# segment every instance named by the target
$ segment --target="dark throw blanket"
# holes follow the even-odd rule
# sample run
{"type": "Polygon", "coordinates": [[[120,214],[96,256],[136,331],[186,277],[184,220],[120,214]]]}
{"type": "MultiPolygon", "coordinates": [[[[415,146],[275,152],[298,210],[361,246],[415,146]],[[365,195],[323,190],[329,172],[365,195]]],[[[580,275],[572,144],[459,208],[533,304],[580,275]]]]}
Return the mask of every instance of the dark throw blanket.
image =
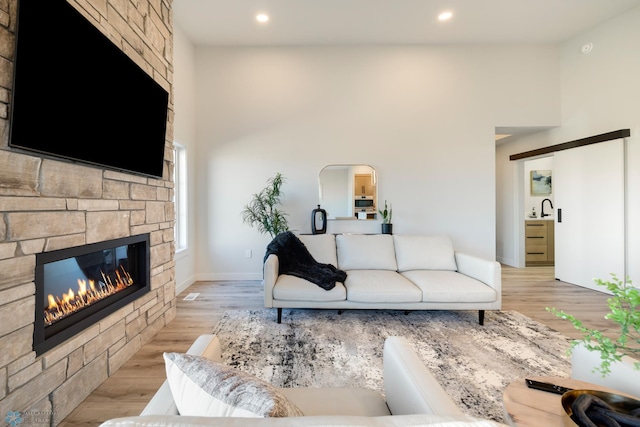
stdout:
{"type": "Polygon", "coordinates": [[[620,411],[599,397],[588,393],[579,394],[571,404],[572,412],[572,418],[579,427],[640,427],[640,408],[630,403],[630,411],[620,411]]]}
{"type": "Polygon", "coordinates": [[[279,274],[286,274],[305,279],[317,285],[326,290],[330,290],[334,288],[336,282],[345,282],[347,273],[330,264],[326,264],[317,262],[310,253],[302,241],[291,231],[287,231],[278,234],[268,245],[263,263],[271,253],[278,256],[279,262],[279,274]]]}

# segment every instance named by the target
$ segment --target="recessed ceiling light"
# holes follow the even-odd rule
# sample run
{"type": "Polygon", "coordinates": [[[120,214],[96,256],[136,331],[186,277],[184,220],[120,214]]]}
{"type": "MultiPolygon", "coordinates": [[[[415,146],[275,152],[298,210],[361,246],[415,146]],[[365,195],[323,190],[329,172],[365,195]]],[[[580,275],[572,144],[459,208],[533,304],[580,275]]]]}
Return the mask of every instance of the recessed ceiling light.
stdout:
{"type": "Polygon", "coordinates": [[[438,20],[442,21],[446,21],[452,18],[453,14],[453,13],[449,11],[444,11],[446,12],[442,12],[439,16],[438,14],[438,20]]]}
{"type": "Polygon", "coordinates": [[[261,14],[256,15],[256,20],[261,23],[265,23],[269,21],[269,16],[263,13],[259,13],[261,14]]]}

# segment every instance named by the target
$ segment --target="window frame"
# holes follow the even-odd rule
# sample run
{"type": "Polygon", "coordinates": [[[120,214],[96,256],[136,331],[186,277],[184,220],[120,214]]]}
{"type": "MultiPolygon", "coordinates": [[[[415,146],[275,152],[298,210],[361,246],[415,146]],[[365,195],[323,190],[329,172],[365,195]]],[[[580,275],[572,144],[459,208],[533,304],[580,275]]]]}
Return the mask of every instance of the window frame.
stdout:
{"type": "Polygon", "coordinates": [[[188,215],[187,192],[187,151],[186,147],[174,141],[174,197],[173,199],[175,210],[174,237],[176,254],[188,250],[188,215]]]}

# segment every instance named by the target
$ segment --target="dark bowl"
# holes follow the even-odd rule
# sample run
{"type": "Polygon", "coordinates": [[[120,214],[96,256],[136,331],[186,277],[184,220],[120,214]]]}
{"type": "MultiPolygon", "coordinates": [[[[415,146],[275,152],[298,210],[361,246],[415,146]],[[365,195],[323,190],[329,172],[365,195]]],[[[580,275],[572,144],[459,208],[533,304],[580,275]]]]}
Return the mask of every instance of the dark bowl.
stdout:
{"type": "MultiPolygon", "coordinates": [[[[563,394],[561,399],[563,408],[567,414],[576,424],[580,425],[572,410],[572,404],[581,394],[589,394],[599,398],[608,404],[616,411],[623,414],[629,415],[631,411],[640,408],[640,400],[624,396],[618,394],[601,391],[591,390],[573,390],[563,394]]],[[[640,418],[638,418],[638,422],[640,423],[640,418]]]]}

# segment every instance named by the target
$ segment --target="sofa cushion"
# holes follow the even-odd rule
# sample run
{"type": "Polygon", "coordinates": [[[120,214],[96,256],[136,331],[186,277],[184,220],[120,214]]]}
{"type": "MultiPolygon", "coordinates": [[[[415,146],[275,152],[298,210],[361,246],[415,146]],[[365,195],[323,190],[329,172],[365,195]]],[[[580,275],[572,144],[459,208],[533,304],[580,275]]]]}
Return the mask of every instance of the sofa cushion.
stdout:
{"type": "Polygon", "coordinates": [[[296,235],[307,248],[309,252],[318,263],[331,264],[335,267],[337,267],[337,258],[335,236],[334,234],[319,234],[315,235],[296,235]]]}
{"type": "Polygon", "coordinates": [[[351,416],[363,416],[374,417],[391,415],[389,409],[383,396],[375,390],[363,388],[343,387],[324,388],[320,387],[296,387],[294,388],[279,388],[279,390],[300,408],[306,416],[346,415],[351,416]]]}
{"type": "Polygon", "coordinates": [[[181,415],[194,416],[249,417],[272,417],[303,416],[302,412],[279,391],[269,383],[226,365],[202,357],[179,353],[164,353],[165,364],[168,382],[177,407],[181,415]]]}
{"type": "Polygon", "coordinates": [[[354,302],[375,303],[401,303],[422,302],[422,291],[410,281],[395,271],[383,270],[350,270],[345,285],[347,289],[347,299],[354,302]]]}
{"type": "Polygon", "coordinates": [[[492,302],[496,300],[497,296],[494,289],[478,280],[454,271],[445,271],[413,270],[400,273],[421,289],[423,302],[445,302],[449,303],[468,302],[492,302]]]}
{"type": "Polygon", "coordinates": [[[424,235],[393,235],[395,250],[395,254],[398,266],[398,271],[419,270],[446,270],[453,271],[457,270],[455,259],[454,250],[451,238],[447,235],[428,236],[424,235]]]}
{"type": "Polygon", "coordinates": [[[383,234],[375,235],[362,235],[342,234],[336,236],[337,253],[339,268],[343,270],[390,270],[397,271],[397,266],[392,235],[383,234]]]}
{"type": "Polygon", "coordinates": [[[273,289],[273,298],[277,300],[296,301],[312,301],[317,302],[342,301],[346,299],[346,289],[342,283],[336,282],[335,287],[329,290],[324,289],[304,279],[286,274],[278,276],[276,283],[273,289]]]}

